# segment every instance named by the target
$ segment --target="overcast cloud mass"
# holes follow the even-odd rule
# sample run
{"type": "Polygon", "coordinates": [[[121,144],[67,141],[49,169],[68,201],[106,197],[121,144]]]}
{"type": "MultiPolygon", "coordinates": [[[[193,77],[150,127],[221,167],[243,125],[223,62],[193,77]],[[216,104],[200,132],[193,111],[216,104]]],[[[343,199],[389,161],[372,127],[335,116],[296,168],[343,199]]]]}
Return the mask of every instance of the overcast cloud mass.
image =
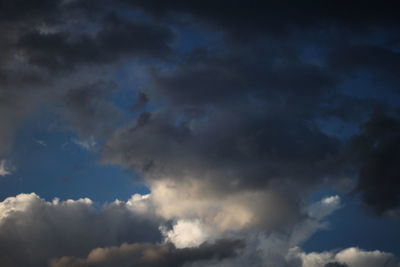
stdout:
{"type": "MultiPolygon", "coordinates": [[[[201,266],[224,267],[400,267],[399,244],[385,246],[362,233],[367,241],[358,243],[341,231],[336,234],[351,247],[330,246],[331,239],[323,240],[324,248],[311,252],[306,245],[320,232],[337,230],[329,220],[346,207],[346,201],[354,202],[359,213],[380,222],[370,227],[377,233],[384,230],[385,223],[399,226],[400,210],[400,21],[396,1],[242,1],[118,0],[114,1],[66,0],[0,0],[0,189],[3,197],[0,202],[0,266],[11,267],[150,267],[201,266]],[[117,200],[104,203],[95,199],[105,194],[100,187],[103,168],[110,167],[119,169],[134,182],[124,187],[132,194],[128,200],[115,193],[117,200]],[[87,196],[74,177],[78,171],[85,174],[91,196],[87,196]],[[79,155],[92,155],[93,172],[84,172],[87,165],[79,155]],[[65,171],[72,161],[66,155],[74,150],[74,173],[65,171]],[[34,144],[46,157],[37,157],[27,142],[34,144]],[[58,191],[80,197],[74,200],[57,196],[58,191]],[[52,192],[52,197],[39,195],[41,188],[52,192]],[[57,178],[60,188],[49,185],[57,178]],[[43,134],[29,134],[38,127],[43,134]]],[[[118,177],[110,174],[109,183],[118,183],[118,177]]],[[[350,223],[346,228],[349,233],[359,226],[350,223]]]]}

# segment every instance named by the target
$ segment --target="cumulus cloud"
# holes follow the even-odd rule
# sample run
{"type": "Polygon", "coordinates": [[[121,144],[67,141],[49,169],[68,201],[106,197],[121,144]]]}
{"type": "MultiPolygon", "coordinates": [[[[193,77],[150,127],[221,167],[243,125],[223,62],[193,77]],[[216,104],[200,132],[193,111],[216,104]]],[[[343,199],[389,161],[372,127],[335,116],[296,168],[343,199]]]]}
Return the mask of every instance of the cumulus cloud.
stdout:
{"type": "MultiPolygon", "coordinates": [[[[397,264],[392,254],[376,251],[370,252],[352,247],[338,252],[306,253],[297,248],[314,233],[327,225],[325,218],[341,206],[340,197],[332,196],[307,206],[307,199],[321,184],[338,186],[358,175],[356,191],[366,205],[380,214],[399,215],[399,123],[393,107],[380,100],[389,92],[398,97],[399,76],[398,29],[400,22],[396,9],[387,4],[369,3],[329,3],[234,1],[160,1],[156,0],[84,1],[9,1],[1,1],[0,34],[0,157],[7,157],[19,127],[41,110],[61,116],[61,129],[72,130],[78,137],[76,144],[99,153],[102,163],[128,167],[149,186],[151,195],[135,195],[128,201],[117,201],[99,208],[89,199],[45,201],[33,193],[8,198],[0,203],[0,263],[6,266],[44,266],[50,259],[53,266],[108,266],[112,265],[171,266],[193,265],[216,266],[348,266],[397,264]],[[366,74],[361,89],[369,76],[380,83],[369,96],[344,82],[361,72],[366,74]],[[322,125],[319,120],[330,120],[349,124],[354,128],[363,125],[356,133],[338,134],[331,130],[336,122],[322,125]],[[377,107],[386,107],[387,112],[370,113],[377,107]],[[139,68],[142,77],[132,75],[132,68],[139,68]]],[[[3,159],[0,163],[0,177],[13,173],[11,165],[3,159]]]]}
{"type": "MultiPolygon", "coordinates": [[[[118,200],[97,209],[90,199],[69,200],[63,201],[58,199],[48,202],[33,193],[9,197],[0,203],[0,242],[2,250],[2,262],[8,266],[43,266],[51,260],[51,266],[129,266],[137,264],[144,266],[182,266],[187,262],[202,261],[212,262],[235,256],[245,260],[247,252],[255,251],[269,253],[262,256],[268,258],[277,253],[281,256],[290,248],[302,242],[320,228],[320,222],[325,215],[308,217],[294,227],[290,226],[288,234],[282,235],[276,232],[252,234],[252,238],[248,239],[246,225],[239,224],[225,228],[216,220],[207,220],[204,214],[191,214],[185,209],[171,217],[158,208],[159,203],[153,200],[153,193],[149,195],[134,195],[126,202],[118,200]],[[254,250],[254,243],[257,243],[258,249],[254,250]],[[81,240],[77,245],[75,240],[81,240]]],[[[327,206],[333,213],[332,203],[339,207],[338,197],[329,197],[313,205],[327,206]]],[[[224,213],[218,215],[220,220],[233,215],[224,213]]],[[[204,208],[213,209],[208,202],[204,208]]],[[[167,206],[179,203],[166,202],[167,206]]],[[[230,207],[226,210],[235,211],[235,207],[230,207]]]]}
{"type": "Polygon", "coordinates": [[[0,203],[0,225],[1,263],[7,266],[40,266],[63,267],[116,266],[120,267],[137,265],[144,266],[239,266],[316,267],[335,263],[346,264],[350,267],[373,267],[384,266],[399,266],[397,258],[389,253],[377,251],[364,251],[357,248],[350,248],[337,252],[305,253],[298,247],[314,233],[325,226],[325,218],[341,206],[339,196],[327,197],[310,205],[306,210],[305,216],[295,224],[278,230],[268,231],[262,230],[250,231],[243,225],[234,227],[222,228],[217,221],[208,221],[201,215],[183,213],[168,217],[157,208],[158,203],[153,201],[153,193],[146,195],[133,195],[127,202],[116,200],[97,209],[90,199],[69,200],[63,201],[58,199],[48,202],[33,193],[9,197],[0,203]],[[76,240],[81,240],[77,245],[76,240]]]}
{"type": "Polygon", "coordinates": [[[182,219],[193,220],[200,219],[202,223],[210,226],[221,232],[232,230],[248,229],[255,228],[275,229],[286,226],[297,219],[297,205],[285,197],[285,192],[277,190],[242,191],[226,193],[213,187],[213,183],[209,184],[203,182],[196,179],[178,183],[173,180],[166,180],[154,182],[151,186],[152,193],[149,198],[154,208],[156,213],[166,219],[173,219],[177,218],[182,219]],[[275,213],[278,208],[279,214],[275,213]],[[183,197],[186,201],[181,201],[183,197]]]}
{"type": "Polygon", "coordinates": [[[400,266],[400,260],[393,254],[380,251],[367,251],[354,247],[341,250],[317,252],[305,252],[300,248],[302,243],[309,239],[315,232],[325,227],[325,219],[329,215],[336,209],[340,208],[340,198],[335,196],[325,198],[310,205],[307,209],[309,217],[306,217],[296,225],[283,231],[263,232],[259,232],[246,235],[246,245],[235,258],[225,259],[221,261],[210,261],[206,263],[196,263],[192,266],[200,267],[207,266],[219,267],[238,266],[252,266],[263,267],[267,266],[282,267],[360,267],[375,267],[388,266],[395,267],[400,266]],[[315,212],[317,206],[320,211],[324,207],[328,210],[321,213],[315,212]]]}
{"type": "Polygon", "coordinates": [[[297,249],[293,249],[291,252],[291,257],[300,257],[303,265],[303,267],[334,266],[363,267],[379,267],[381,266],[396,267],[400,266],[400,262],[393,254],[380,251],[366,251],[355,247],[351,247],[337,252],[309,253],[302,252],[297,249]]]}
{"type": "Polygon", "coordinates": [[[123,244],[119,247],[98,248],[90,252],[86,259],[80,259],[64,257],[59,259],[53,260],[50,265],[52,267],[87,267],[94,266],[99,267],[114,266],[123,267],[134,266],[180,267],[193,262],[212,259],[219,260],[235,256],[236,254],[235,250],[242,247],[241,241],[230,241],[222,240],[212,245],[204,244],[194,248],[185,248],[179,249],[170,244],[159,245],[151,244],[123,244]]]}
{"type": "Polygon", "coordinates": [[[66,256],[84,256],[97,246],[118,246],[125,242],[154,242],[161,241],[161,234],[158,229],[159,222],[156,218],[136,213],[136,200],[132,199],[126,202],[117,201],[97,209],[90,199],[69,200],[63,201],[56,199],[50,202],[44,200],[32,192],[32,194],[23,194],[7,198],[0,203],[0,228],[1,264],[5,266],[45,266],[50,258],[66,256]]]}
{"type": "Polygon", "coordinates": [[[211,234],[211,229],[209,229],[197,219],[192,221],[180,219],[173,226],[171,230],[163,230],[164,234],[166,240],[174,244],[177,248],[194,247],[198,246],[203,243],[207,241],[212,241],[211,234]]]}
{"type": "Polygon", "coordinates": [[[198,237],[195,244],[186,242],[192,242],[188,236],[183,237],[179,234],[189,235],[188,230],[193,229],[193,225],[188,226],[179,222],[173,227],[174,235],[170,234],[163,237],[159,227],[169,223],[155,213],[148,204],[149,195],[134,195],[126,202],[118,201],[97,208],[90,199],[69,200],[63,201],[55,199],[49,203],[33,193],[7,198],[0,203],[0,262],[8,267],[19,266],[66,266],[130,266],[134,265],[147,266],[182,266],[188,262],[216,259],[221,259],[236,256],[236,250],[243,247],[244,243],[236,239],[212,240],[207,237],[203,238],[198,237]]]}

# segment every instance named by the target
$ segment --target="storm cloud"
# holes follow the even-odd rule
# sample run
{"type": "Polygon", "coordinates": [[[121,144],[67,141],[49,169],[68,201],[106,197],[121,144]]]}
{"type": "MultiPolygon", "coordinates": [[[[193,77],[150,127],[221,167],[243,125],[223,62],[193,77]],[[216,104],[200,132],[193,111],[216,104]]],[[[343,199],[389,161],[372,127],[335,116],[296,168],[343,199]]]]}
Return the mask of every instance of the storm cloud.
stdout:
{"type": "Polygon", "coordinates": [[[315,196],[327,189],[360,200],[363,206],[382,217],[400,217],[399,179],[400,143],[399,101],[400,37],[398,31],[400,20],[393,0],[384,3],[354,1],[350,3],[303,1],[180,1],[136,0],[100,1],[78,0],[50,1],[0,1],[0,182],[18,172],[12,161],[19,134],[44,113],[58,122],[50,127],[73,135],[73,142],[85,147],[99,165],[121,168],[148,188],[149,195],[133,195],[131,199],[100,205],[89,199],[46,201],[35,193],[11,195],[0,203],[0,266],[58,267],[121,266],[231,266],[320,267],[399,266],[398,258],[392,253],[355,247],[318,252],[303,251],[301,247],[316,231],[328,228],[326,218],[342,206],[340,197],[335,195],[315,202],[315,196]]]}

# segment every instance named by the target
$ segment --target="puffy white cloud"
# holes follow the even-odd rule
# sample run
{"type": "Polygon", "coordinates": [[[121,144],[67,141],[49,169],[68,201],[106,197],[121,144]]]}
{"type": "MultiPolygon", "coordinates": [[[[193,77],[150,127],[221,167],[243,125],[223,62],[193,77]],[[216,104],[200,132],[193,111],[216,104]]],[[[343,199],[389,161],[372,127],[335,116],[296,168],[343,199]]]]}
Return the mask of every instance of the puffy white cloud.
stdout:
{"type": "Polygon", "coordinates": [[[212,232],[210,228],[203,224],[197,219],[192,221],[186,220],[178,220],[173,226],[171,230],[162,229],[165,237],[165,240],[170,242],[174,244],[177,248],[194,247],[198,246],[206,241],[212,241],[212,232]]]}
{"type": "Polygon", "coordinates": [[[393,254],[384,252],[378,250],[372,251],[365,251],[354,247],[343,250],[339,252],[335,255],[335,260],[346,263],[351,267],[379,267],[383,266],[388,267],[393,267],[400,266],[400,262],[393,254]]]}
{"type": "Polygon", "coordinates": [[[301,267],[319,267],[332,262],[337,262],[349,267],[396,267],[400,266],[400,261],[393,254],[380,251],[377,250],[373,251],[367,251],[360,249],[356,247],[351,247],[346,249],[335,252],[328,251],[320,253],[306,253],[302,252],[299,248],[293,248],[289,253],[289,257],[293,258],[297,257],[301,259],[302,263],[301,267]]]}

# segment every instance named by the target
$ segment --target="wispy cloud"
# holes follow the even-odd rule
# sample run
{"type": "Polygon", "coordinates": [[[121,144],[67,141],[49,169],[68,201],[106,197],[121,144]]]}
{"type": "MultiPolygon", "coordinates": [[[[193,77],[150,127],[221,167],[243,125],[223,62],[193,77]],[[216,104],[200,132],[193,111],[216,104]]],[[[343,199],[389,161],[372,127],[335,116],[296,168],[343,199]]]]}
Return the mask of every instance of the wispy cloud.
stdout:
{"type": "Polygon", "coordinates": [[[87,150],[90,150],[94,148],[97,144],[93,137],[92,136],[87,139],[83,140],[75,139],[72,140],[73,143],[87,150]]]}
{"type": "Polygon", "coordinates": [[[35,141],[38,145],[42,145],[40,146],[46,147],[47,145],[45,141],[41,140],[37,140],[35,141]]]}
{"type": "Polygon", "coordinates": [[[10,162],[6,160],[0,160],[0,176],[5,176],[10,175],[14,172],[16,168],[10,162]]]}

